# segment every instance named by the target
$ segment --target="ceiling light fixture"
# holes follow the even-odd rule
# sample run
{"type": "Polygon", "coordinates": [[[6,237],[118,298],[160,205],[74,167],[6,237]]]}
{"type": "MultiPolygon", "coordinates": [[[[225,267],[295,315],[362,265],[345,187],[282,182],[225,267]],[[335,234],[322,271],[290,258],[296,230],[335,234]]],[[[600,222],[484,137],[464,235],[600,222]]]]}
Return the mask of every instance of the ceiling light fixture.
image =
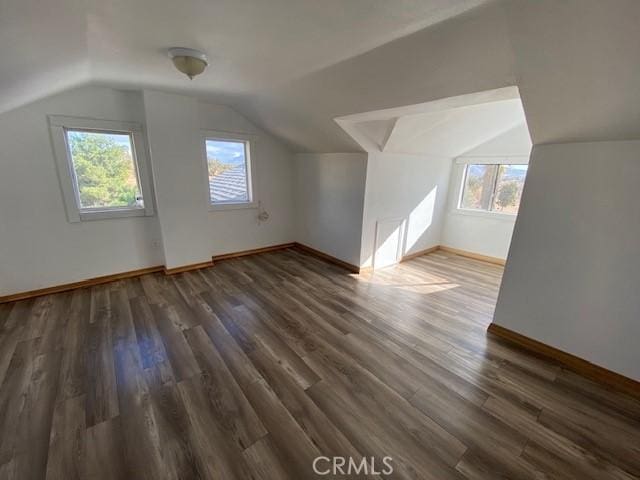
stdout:
{"type": "Polygon", "coordinates": [[[178,70],[186,75],[191,79],[195,76],[201,74],[208,65],[208,57],[202,52],[194,49],[186,48],[170,48],[168,54],[177,70],[178,70]]]}

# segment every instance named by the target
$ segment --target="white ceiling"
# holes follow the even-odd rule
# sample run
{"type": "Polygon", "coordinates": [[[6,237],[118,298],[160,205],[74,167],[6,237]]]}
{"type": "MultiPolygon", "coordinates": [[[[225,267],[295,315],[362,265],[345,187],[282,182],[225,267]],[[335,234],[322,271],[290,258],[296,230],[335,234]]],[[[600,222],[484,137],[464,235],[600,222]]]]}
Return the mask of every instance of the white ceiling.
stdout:
{"type": "Polygon", "coordinates": [[[488,0],[219,0],[215,1],[199,0],[0,0],[0,112],[69,87],[89,82],[123,86],[160,88],[248,100],[259,93],[364,52],[461,13],[488,0]],[[174,70],[166,55],[167,48],[173,46],[193,47],[205,51],[211,59],[211,68],[192,82],[174,70]]]}
{"type": "Polygon", "coordinates": [[[414,104],[517,84],[526,113],[528,125],[534,144],[584,141],[640,139],[640,63],[637,59],[640,48],[640,1],[636,0],[503,0],[485,5],[322,70],[238,105],[242,113],[290,144],[295,151],[328,152],[356,151],[361,148],[332,119],[356,113],[414,104]]]}
{"type": "Polygon", "coordinates": [[[523,157],[529,157],[532,149],[532,143],[527,123],[522,123],[507,131],[468,151],[464,152],[463,157],[484,157],[488,156],[523,157]]]}
{"type": "Polygon", "coordinates": [[[407,116],[399,118],[383,149],[384,152],[393,153],[426,154],[452,157],[456,157],[525,122],[524,112],[520,100],[516,99],[458,108],[454,109],[407,116]]]}
{"type": "Polygon", "coordinates": [[[516,137],[524,139],[525,149],[530,147],[530,141],[526,127],[526,119],[517,88],[512,87],[465,95],[413,105],[340,117],[335,120],[366,152],[375,152],[428,155],[447,157],[457,157],[517,127],[525,127],[520,129],[524,134],[516,137]]]}
{"type": "MultiPolygon", "coordinates": [[[[0,112],[70,87],[88,83],[136,89],[153,88],[192,94],[230,106],[298,152],[358,152],[362,148],[333,121],[338,117],[517,85],[527,114],[527,121],[534,143],[635,139],[640,136],[640,62],[636,61],[640,45],[640,0],[629,0],[442,0],[0,0],[0,112]],[[168,46],[201,48],[211,56],[212,66],[192,82],[174,70],[166,55],[168,46]]],[[[391,122],[377,122],[379,141],[386,140],[391,122]]]]}

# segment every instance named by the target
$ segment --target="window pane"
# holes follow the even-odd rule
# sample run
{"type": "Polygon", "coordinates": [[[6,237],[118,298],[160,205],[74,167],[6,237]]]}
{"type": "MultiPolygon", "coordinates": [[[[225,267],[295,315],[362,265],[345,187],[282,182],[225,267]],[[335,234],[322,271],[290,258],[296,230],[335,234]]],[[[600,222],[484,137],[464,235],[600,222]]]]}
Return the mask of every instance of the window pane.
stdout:
{"type": "Polygon", "coordinates": [[[67,138],[75,174],[76,186],[80,203],[80,209],[136,207],[142,207],[142,198],[133,157],[131,138],[128,134],[93,132],[67,130],[67,138]]]}
{"type": "Polygon", "coordinates": [[[247,180],[247,168],[245,143],[241,142],[214,140],[206,140],[206,149],[208,168],[211,203],[241,203],[250,201],[247,180]]]}
{"type": "Polygon", "coordinates": [[[527,165],[500,165],[499,168],[492,210],[494,211],[513,214],[517,213],[527,171],[527,165]]]}
{"type": "Polygon", "coordinates": [[[467,166],[465,181],[462,198],[460,204],[460,208],[471,209],[489,210],[491,203],[491,199],[495,182],[495,177],[498,165],[471,164],[467,166]]]}

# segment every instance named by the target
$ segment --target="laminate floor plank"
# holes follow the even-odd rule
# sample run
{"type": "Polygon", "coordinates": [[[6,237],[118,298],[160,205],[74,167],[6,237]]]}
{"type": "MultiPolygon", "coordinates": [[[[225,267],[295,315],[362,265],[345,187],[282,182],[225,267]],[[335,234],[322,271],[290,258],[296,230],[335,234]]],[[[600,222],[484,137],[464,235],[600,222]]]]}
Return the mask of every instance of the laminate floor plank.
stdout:
{"type": "MultiPolygon", "coordinates": [[[[328,389],[334,391],[344,406],[338,411],[331,409],[336,423],[341,425],[347,423],[347,419],[357,416],[359,428],[365,428],[365,424],[374,430],[370,433],[377,438],[396,439],[387,443],[387,447],[411,460],[409,467],[414,468],[419,464],[426,470],[440,471],[443,479],[447,473],[451,478],[459,478],[451,468],[455,465],[466,448],[464,444],[440,426],[429,416],[412,407],[409,402],[367,370],[351,361],[347,356],[325,342],[321,348],[309,355],[307,359],[311,366],[318,371],[323,379],[319,388],[311,387],[308,391],[316,403],[328,410],[329,405],[325,397],[328,389]]],[[[353,442],[359,436],[357,431],[350,434],[353,442]]]]}
{"type": "Polygon", "coordinates": [[[85,449],[84,474],[82,478],[100,480],[107,480],[135,478],[126,464],[124,451],[125,447],[120,418],[116,417],[86,429],[84,437],[85,449]]]}
{"type": "Polygon", "coordinates": [[[640,480],[640,400],[602,386],[485,333],[493,315],[503,267],[439,251],[387,268],[355,275],[295,248],[288,249],[216,262],[214,267],[168,276],[158,273],[0,305],[0,479],[145,479],[304,480],[316,478],[467,480],[497,479],[640,480]],[[325,470],[336,462],[336,469],[321,476],[312,467],[319,457],[325,470]],[[392,472],[380,473],[383,457],[391,457],[392,472]],[[362,469],[371,459],[377,471],[362,469]],[[349,461],[358,469],[347,471],[349,461]]]}
{"type": "Polygon", "coordinates": [[[197,376],[178,383],[178,388],[189,422],[188,436],[189,442],[195,453],[195,468],[202,472],[202,478],[216,478],[233,480],[249,478],[249,467],[242,455],[242,450],[228,434],[225,424],[227,420],[219,416],[210,408],[210,399],[207,393],[207,388],[201,378],[197,376]]]}
{"type": "Polygon", "coordinates": [[[152,305],[151,308],[156,325],[162,339],[167,356],[167,360],[171,365],[176,376],[176,381],[187,379],[199,373],[199,369],[195,358],[184,336],[183,331],[189,328],[186,324],[181,322],[178,312],[170,307],[159,307],[152,305]]]}
{"type": "Polygon", "coordinates": [[[262,373],[260,366],[262,363],[254,359],[256,358],[267,358],[276,363],[287,372],[290,377],[303,389],[306,389],[321,379],[316,372],[305,363],[303,359],[266,325],[262,323],[253,322],[247,307],[236,307],[236,321],[238,326],[244,331],[247,336],[251,336],[257,347],[250,352],[246,352],[248,356],[262,373]]]}
{"type": "Polygon", "coordinates": [[[43,354],[61,350],[65,339],[65,333],[69,317],[69,313],[73,296],[73,292],[65,292],[53,296],[50,306],[42,317],[42,327],[36,338],[40,338],[39,353],[43,354]]]}
{"type": "Polygon", "coordinates": [[[49,437],[51,429],[61,361],[61,352],[51,352],[33,357],[31,376],[24,396],[22,400],[13,437],[14,442],[13,457],[18,478],[33,479],[45,478],[49,447],[49,437]]]}
{"type": "MultiPolygon", "coordinates": [[[[423,439],[417,438],[411,429],[405,430],[399,427],[389,418],[366,409],[359,401],[344,390],[323,380],[306,391],[314,402],[322,410],[335,425],[339,425],[345,435],[358,451],[365,455],[379,460],[387,456],[392,458],[394,471],[391,478],[410,479],[414,478],[436,480],[465,478],[460,475],[438,455],[428,453],[432,446],[453,457],[451,462],[457,462],[456,449],[450,450],[447,441],[437,445],[421,443],[423,439]]],[[[459,451],[464,452],[464,446],[460,445],[459,451]]]]}
{"type": "MultiPolygon", "coordinates": [[[[74,291],[69,308],[67,325],[64,332],[62,347],[62,361],[60,373],[58,396],[58,402],[85,394],[87,390],[87,378],[88,378],[85,348],[87,341],[87,329],[89,322],[91,299],[89,289],[79,289],[74,291]]],[[[84,417],[84,408],[81,413],[84,417]]]]}
{"type": "Polygon", "coordinates": [[[42,337],[43,334],[47,327],[47,319],[49,311],[53,306],[57,296],[51,295],[46,295],[35,299],[28,317],[24,322],[23,334],[20,340],[28,340],[42,337]]]}
{"type": "Polygon", "coordinates": [[[111,315],[110,294],[108,285],[101,285],[92,289],[90,314],[87,329],[87,339],[85,348],[86,354],[86,370],[87,374],[86,397],[86,422],[88,427],[117,416],[119,413],[114,366],[113,349],[111,334],[112,327],[111,322],[111,315]]]}
{"type": "Polygon", "coordinates": [[[229,436],[233,438],[242,451],[267,434],[267,431],[244,395],[240,387],[237,383],[202,326],[185,331],[187,340],[203,372],[201,376],[201,383],[210,402],[210,408],[215,415],[222,419],[225,430],[229,436]]]}
{"type": "Polygon", "coordinates": [[[37,351],[39,346],[39,339],[33,339],[17,343],[14,349],[10,364],[8,366],[0,394],[0,436],[0,464],[11,461],[15,454],[19,452],[20,439],[27,432],[21,431],[21,421],[24,417],[25,399],[28,394],[31,380],[36,370],[37,351]]]}
{"type": "Polygon", "coordinates": [[[162,337],[155,323],[154,316],[146,296],[139,296],[130,300],[130,306],[132,313],[136,337],[140,353],[143,368],[148,369],[159,363],[168,361],[167,354],[163,342],[162,337]]]}
{"type": "Polygon", "coordinates": [[[187,411],[176,385],[164,385],[152,390],[150,394],[151,405],[157,430],[157,442],[161,459],[162,468],[161,473],[164,478],[177,479],[207,479],[206,471],[198,460],[196,451],[189,435],[191,425],[187,411]]]}
{"type": "Polygon", "coordinates": [[[253,383],[245,387],[244,392],[249,401],[267,429],[279,455],[282,464],[286,465],[288,470],[298,478],[314,478],[313,465],[314,459],[323,454],[297,422],[294,417],[285,407],[266,381],[262,380],[253,383]]]}
{"type": "Polygon", "coordinates": [[[538,422],[539,413],[535,415],[519,409],[514,405],[501,399],[490,397],[482,408],[497,418],[521,431],[527,432],[528,442],[522,455],[537,463],[542,463],[548,465],[546,458],[554,457],[552,465],[567,465],[561,470],[572,472],[574,476],[578,475],[585,478],[605,478],[610,477],[623,479],[633,478],[621,469],[608,462],[603,456],[598,456],[597,452],[587,450],[538,422]]]}
{"type": "MultiPolygon", "coordinates": [[[[514,455],[508,452],[496,451],[489,452],[482,449],[470,448],[464,455],[456,467],[457,471],[461,473],[467,479],[479,480],[489,478],[529,480],[538,480],[545,477],[545,473],[519,456],[514,455]]],[[[546,476],[546,478],[557,478],[555,476],[546,476]]]]}
{"type": "Polygon", "coordinates": [[[323,454],[330,457],[337,456],[349,456],[359,461],[363,454],[356,449],[342,432],[312,400],[306,392],[291,377],[286,370],[276,363],[267,359],[260,359],[263,374],[267,383],[287,410],[300,426],[311,441],[323,454]]]}
{"type": "Polygon", "coordinates": [[[279,458],[277,450],[267,435],[242,452],[252,474],[255,480],[270,480],[274,479],[289,480],[296,480],[297,477],[293,476],[293,473],[288,471],[279,458]]]}
{"type": "Polygon", "coordinates": [[[5,379],[10,364],[15,354],[17,345],[21,340],[33,307],[36,301],[31,299],[15,302],[11,304],[12,308],[6,310],[7,316],[0,332],[0,386],[2,386],[5,379]]]}
{"type": "Polygon", "coordinates": [[[197,310],[198,317],[202,323],[202,327],[206,332],[230,371],[241,388],[262,379],[261,375],[231,334],[225,328],[221,320],[213,310],[209,302],[204,300],[204,293],[197,310]]]}
{"type": "Polygon", "coordinates": [[[0,304],[0,331],[2,331],[4,327],[5,322],[12,310],[15,304],[16,303],[2,303],[4,304],[0,304]]]}
{"type": "Polygon", "coordinates": [[[55,406],[50,435],[46,476],[46,480],[80,480],[84,479],[85,443],[85,433],[86,427],[84,411],[85,400],[83,394],[66,399],[58,400],[55,406]]]}
{"type": "Polygon", "coordinates": [[[579,396],[583,399],[587,399],[591,402],[600,406],[604,405],[610,410],[615,412],[626,420],[633,419],[640,421],[640,400],[609,390],[604,389],[596,383],[572,372],[565,370],[560,370],[555,380],[555,385],[565,391],[579,396]]]}

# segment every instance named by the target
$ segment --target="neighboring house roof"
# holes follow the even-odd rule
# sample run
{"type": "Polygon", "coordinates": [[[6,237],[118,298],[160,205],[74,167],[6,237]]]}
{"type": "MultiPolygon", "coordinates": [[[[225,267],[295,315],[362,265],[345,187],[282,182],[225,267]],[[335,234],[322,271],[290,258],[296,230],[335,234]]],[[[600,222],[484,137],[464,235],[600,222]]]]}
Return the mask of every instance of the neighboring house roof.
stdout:
{"type": "Polygon", "coordinates": [[[220,202],[239,202],[248,200],[246,172],[245,164],[242,163],[210,179],[210,188],[211,200],[213,203],[220,202]]]}

